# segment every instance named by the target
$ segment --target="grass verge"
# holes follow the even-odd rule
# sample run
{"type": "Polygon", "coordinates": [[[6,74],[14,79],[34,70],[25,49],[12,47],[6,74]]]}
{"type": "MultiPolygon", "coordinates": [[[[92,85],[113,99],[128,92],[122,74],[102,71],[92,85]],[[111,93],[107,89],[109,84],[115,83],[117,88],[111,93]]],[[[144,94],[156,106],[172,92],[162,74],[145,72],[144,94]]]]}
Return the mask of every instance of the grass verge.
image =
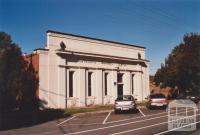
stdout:
{"type": "Polygon", "coordinates": [[[137,106],[145,106],[146,104],[146,102],[144,101],[138,101],[140,102],[136,102],[137,106]]]}
{"type": "Polygon", "coordinates": [[[90,112],[101,111],[108,110],[112,110],[113,109],[113,105],[98,105],[89,107],[77,108],[71,108],[65,109],[65,114],[70,114],[68,115],[80,113],[90,112]]]}

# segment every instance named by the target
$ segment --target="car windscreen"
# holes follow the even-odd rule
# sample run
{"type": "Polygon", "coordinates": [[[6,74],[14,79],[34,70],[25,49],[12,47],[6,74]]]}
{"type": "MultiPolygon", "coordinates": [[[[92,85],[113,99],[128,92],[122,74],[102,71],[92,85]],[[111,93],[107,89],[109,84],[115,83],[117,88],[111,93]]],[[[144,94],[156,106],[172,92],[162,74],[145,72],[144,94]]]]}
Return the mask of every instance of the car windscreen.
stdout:
{"type": "Polygon", "coordinates": [[[115,100],[120,101],[133,101],[134,98],[131,96],[122,96],[120,97],[119,97],[115,100]]]}
{"type": "Polygon", "coordinates": [[[150,98],[164,98],[166,97],[162,94],[153,94],[155,95],[150,95],[150,98]]]}

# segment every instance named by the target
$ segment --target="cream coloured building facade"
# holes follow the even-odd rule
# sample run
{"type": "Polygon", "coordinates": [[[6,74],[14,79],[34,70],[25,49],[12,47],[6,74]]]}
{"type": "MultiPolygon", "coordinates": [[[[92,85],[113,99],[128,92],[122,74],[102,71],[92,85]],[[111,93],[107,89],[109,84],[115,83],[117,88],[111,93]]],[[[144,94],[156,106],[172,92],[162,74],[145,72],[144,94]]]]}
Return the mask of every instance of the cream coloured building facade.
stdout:
{"type": "Polygon", "coordinates": [[[148,61],[145,57],[145,48],[143,47],[133,45],[110,41],[75,35],[52,31],[47,31],[47,46],[43,49],[37,49],[33,52],[39,55],[39,98],[45,102],[45,107],[55,108],[59,108],[80,107],[101,104],[113,104],[118,95],[132,95],[140,101],[142,101],[149,93],[149,84],[148,61]]]}

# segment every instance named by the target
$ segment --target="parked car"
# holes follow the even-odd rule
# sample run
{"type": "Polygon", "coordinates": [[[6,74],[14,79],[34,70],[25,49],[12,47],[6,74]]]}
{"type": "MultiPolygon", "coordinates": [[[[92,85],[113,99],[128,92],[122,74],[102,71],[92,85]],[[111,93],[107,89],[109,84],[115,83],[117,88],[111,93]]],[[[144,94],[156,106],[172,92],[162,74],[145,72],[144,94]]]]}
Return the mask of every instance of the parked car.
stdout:
{"type": "Polygon", "coordinates": [[[131,95],[122,95],[124,96],[119,96],[115,101],[114,108],[114,112],[117,113],[121,111],[136,111],[137,109],[136,100],[138,99],[136,99],[131,95]]]}
{"type": "Polygon", "coordinates": [[[150,109],[154,107],[167,107],[168,103],[167,98],[161,93],[153,93],[155,94],[151,94],[145,99],[147,99],[146,106],[149,110],[150,109]]]}
{"type": "Polygon", "coordinates": [[[199,103],[200,99],[200,97],[196,95],[188,95],[187,94],[186,99],[190,99],[191,100],[195,103],[197,103],[195,104],[199,103]]]}
{"type": "Polygon", "coordinates": [[[193,101],[193,102],[197,104],[198,102],[199,104],[200,98],[198,95],[198,94],[191,93],[187,93],[185,94],[181,94],[177,97],[175,98],[178,99],[189,99],[193,101]]]}

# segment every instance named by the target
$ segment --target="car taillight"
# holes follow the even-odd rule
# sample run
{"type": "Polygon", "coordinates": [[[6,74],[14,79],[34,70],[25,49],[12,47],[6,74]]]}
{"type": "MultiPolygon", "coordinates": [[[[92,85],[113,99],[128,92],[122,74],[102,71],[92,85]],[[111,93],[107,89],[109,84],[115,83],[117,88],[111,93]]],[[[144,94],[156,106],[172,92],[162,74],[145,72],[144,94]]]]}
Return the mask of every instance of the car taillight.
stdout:
{"type": "Polygon", "coordinates": [[[150,99],[149,102],[152,102],[152,99],[150,99]]]}

